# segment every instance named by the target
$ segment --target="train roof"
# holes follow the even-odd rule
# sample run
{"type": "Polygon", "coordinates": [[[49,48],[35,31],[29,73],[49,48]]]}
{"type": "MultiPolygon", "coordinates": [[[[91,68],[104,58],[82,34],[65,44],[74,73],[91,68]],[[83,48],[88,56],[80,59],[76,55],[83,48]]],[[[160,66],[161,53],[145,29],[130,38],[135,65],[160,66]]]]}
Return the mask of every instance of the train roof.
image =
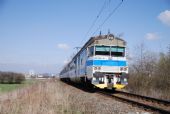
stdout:
{"type": "Polygon", "coordinates": [[[93,37],[90,38],[80,50],[73,58],[73,59],[85,48],[89,46],[95,44],[102,45],[106,45],[109,44],[107,45],[111,44],[109,45],[115,44],[117,46],[125,47],[126,43],[126,41],[121,38],[117,37],[116,38],[113,34],[109,34],[107,35],[101,35],[93,37]]]}
{"type": "Polygon", "coordinates": [[[101,35],[93,37],[90,38],[85,44],[82,48],[83,49],[88,46],[94,44],[107,45],[111,45],[122,46],[122,47],[126,45],[125,39],[124,41],[122,38],[116,37],[112,34],[107,34],[109,35],[101,35]]]}

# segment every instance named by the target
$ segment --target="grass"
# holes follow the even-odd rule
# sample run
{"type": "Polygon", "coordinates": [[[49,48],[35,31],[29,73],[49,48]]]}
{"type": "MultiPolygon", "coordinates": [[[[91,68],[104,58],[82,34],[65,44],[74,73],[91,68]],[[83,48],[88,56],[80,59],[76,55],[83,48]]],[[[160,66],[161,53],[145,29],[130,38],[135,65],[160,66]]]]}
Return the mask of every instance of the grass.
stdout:
{"type": "Polygon", "coordinates": [[[127,105],[122,103],[110,100],[110,98],[107,98],[103,96],[93,93],[84,92],[80,90],[66,84],[58,80],[52,79],[48,80],[38,81],[38,83],[32,84],[28,86],[8,93],[4,96],[0,96],[0,114],[123,114],[127,112],[131,111],[135,113],[137,109],[130,109],[130,106],[127,105]]]}
{"type": "Polygon", "coordinates": [[[36,82],[36,80],[30,79],[26,80],[22,83],[20,84],[0,84],[0,93],[9,92],[17,89],[23,87],[30,85],[36,82]]]}
{"type": "MultiPolygon", "coordinates": [[[[8,92],[16,89],[19,88],[21,86],[21,84],[0,84],[0,93],[3,93],[3,92],[8,92]]],[[[22,85],[23,85],[23,84],[22,85]]]]}

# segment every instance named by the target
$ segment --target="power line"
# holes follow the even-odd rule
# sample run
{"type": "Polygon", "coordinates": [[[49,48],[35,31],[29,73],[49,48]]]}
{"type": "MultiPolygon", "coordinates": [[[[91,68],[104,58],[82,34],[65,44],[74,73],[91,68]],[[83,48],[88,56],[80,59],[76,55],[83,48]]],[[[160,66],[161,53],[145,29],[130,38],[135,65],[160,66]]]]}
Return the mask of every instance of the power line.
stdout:
{"type": "Polygon", "coordinates": [[[86,34],[87,36],[88,34],[95,24],[103,11],[105,9],[107,0],[105,0],[105,1],[97,16],[90,27],[86,34]]]}
{"type": "Polygon", "coordinates": [[[123,0],[112,10],[112,11],[105,19],[95,31],[92,35],[93,36],[105,23],[117,10],[122,4],[123,2],[123,0]]]}
{"type": "Polygon", "coordinates": [[[105,8],[106,8],[107,0],[105,0],[105,3],[104,1],[103,5],[100,10],[98,14],[93,22],[89,28],[81,42],[82,44],[83,41],[87,36],[91,30],[95,25],[100,16],[105,8]]]}

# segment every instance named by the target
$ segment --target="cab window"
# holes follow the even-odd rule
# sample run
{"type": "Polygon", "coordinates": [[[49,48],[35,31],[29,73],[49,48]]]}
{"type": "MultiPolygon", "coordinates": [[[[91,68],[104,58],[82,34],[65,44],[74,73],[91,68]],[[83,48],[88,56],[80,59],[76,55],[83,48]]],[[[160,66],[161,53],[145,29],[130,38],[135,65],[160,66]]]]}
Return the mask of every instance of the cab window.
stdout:
{"type": "Polygon", "coordinates": [[[95,49],[95,55],[110,55],[110,47],[108,46],[96,46],[95,49]]]}
{"type": "Polygon", "coordinates": [[[122,57],[126,56],[125,55],[125,48],[124,47],[112,46],[111,49],[111,56],[122,57]]]}
{"type": "Polygon", "coordinates": [[[89,56],[93,56],[94,54],[94,46],[90,47],[89,48],[89,56]]]}

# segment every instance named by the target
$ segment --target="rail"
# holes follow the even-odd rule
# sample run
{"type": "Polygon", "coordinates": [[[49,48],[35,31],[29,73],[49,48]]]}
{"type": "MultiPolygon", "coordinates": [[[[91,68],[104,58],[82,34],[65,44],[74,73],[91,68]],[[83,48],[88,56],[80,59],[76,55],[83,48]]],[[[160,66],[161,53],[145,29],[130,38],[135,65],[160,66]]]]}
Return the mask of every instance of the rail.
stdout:
{"type": "Polygon", "coordinates": [[[152,102],[156,102],[160,104],[164,104],[165,105],[170,106],[170,101],[159,99],[145,96],[131,93],[127,92],[119,91],[115,91],[120,94],[125,94],[125,95],[134,97],[141,98],[145,100],[151,100],[152,102]]]}
{"type": "Polygon", "coordinates": [[[142,108],[146,110],[150,110],[150,111],[159,113],[160,114],[170,114],[170,102],[165,100],[162,100],[154,98],[144,96],[140,95],[138,95],[130,93],[119,91],[114,92],[116,93],[105,91],[97,91],[98,94],[99,92],[99,94],[113,98],[122,102],[125,102],[130,104],[135,105],[140,108],[142,108]]]}

